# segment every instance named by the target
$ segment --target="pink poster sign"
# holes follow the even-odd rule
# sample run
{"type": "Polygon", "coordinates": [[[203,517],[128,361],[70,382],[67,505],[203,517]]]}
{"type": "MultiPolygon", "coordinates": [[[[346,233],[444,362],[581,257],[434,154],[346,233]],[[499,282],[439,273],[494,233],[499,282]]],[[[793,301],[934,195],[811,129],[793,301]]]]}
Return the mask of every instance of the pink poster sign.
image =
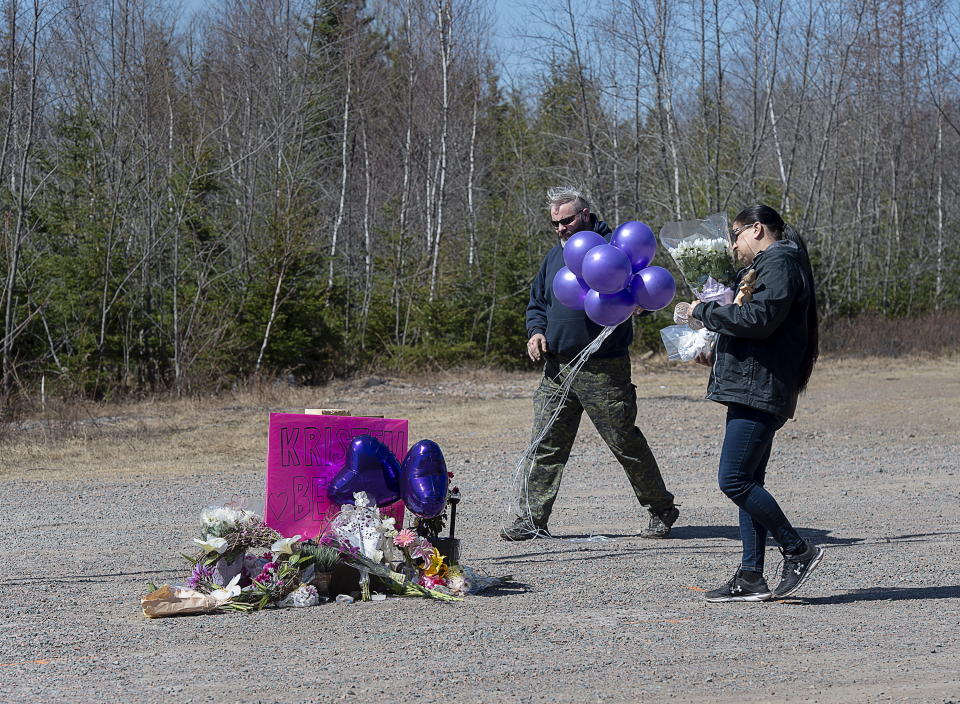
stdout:
{"type": "MultiPolygon", "coordinates": [[[[340,508],[327,498],[327,487],[344,464],[346,449],[353,438],[360,435],[370,435],[383,442],[401,462],[407,452],[408,420],[341,416],[271,413],[269,419],[265,501],[264,513],[266,524],[287,537],[299,534],[308,539],[322,535],[340,508]]],[[[380,510],[384,515],[395,517],[397,526],[402,526],[403,502],[399,501],[380,510]]]]}

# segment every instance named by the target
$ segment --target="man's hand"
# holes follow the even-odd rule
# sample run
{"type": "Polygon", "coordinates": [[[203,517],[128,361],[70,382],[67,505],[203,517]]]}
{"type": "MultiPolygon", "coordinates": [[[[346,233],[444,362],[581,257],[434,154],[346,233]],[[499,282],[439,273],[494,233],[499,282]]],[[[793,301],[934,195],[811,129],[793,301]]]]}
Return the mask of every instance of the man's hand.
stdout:
{"type": "Polygon", "coordinates": [[[527,353],[531,360],[538,361],[541,359],[542,354],[548,352],[546,339],[543,334],[537,333],[530,338],[527,343],[527,353]]]}

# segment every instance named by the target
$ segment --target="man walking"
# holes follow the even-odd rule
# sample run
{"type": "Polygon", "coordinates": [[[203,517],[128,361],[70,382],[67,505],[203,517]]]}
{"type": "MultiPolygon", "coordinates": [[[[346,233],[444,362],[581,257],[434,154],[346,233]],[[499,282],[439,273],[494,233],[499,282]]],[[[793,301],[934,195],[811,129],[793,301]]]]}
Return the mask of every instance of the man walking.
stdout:
{"type": "MultiPolygon", "coordinates": [[[[577,375],[555,421],[535,450],[531,471],[519,480],[527,485],[519,488],[520,504],[513,522],[501,530],[501,538],[512,541],[549,536],[547,525],[559,488],[562,472],[574,442],[582,413],[586,411],[603,439],[623,467],[639,502],[650,513],[649,526],[639,534],[647,538],[666,538],[679,515],[672,494],[667,491],[657,463],[642,432],[635,425],[637,409],[635,388],[632,384],[628,350],[633,338],[633,322],[628,320],[617,327],[585,364],[577,375]]],[[[534,398],[533,438],[537,438],[557,409],[560,400],[554,395],[568,372],[564,366],[598,336],[602,328],[591,321],[582,310],[573,310],[553,299],[552,283],[557,271],[564,266],[563,247],[572,234],[591,229],[609,240],[612,230],[591,211],[590,204],[580,191],[569,187],[556,187],[548,190],[550,218],[559,242],[548,252],[532,285],[526,317],[528,355],[534,361],[544,360],[543,376],[534,398]]]]}

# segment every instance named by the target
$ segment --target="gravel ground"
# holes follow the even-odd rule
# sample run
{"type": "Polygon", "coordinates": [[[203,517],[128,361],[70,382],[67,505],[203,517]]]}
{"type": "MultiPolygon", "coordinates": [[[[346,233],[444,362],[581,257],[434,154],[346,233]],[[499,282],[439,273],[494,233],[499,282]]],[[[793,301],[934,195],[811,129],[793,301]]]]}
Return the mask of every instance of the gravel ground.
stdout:
{"type": "MultiPolygon", "coordinates": [[[[0,581],[0,701],[193,702],[323,702],[352,698],[398,702],[620,702],[673,700],[695,702],[959,702],[960,698],[960,362],[825,362],[819,367],[797,417],[778,434],[767,482],[801,532],[827,548],[823,564],[795,598],[771,604],[706,604],[700,591],[725,581],[738,563],[736,512],[714,485],[724,409],[703,400],[704,372],[690,367],[637,366],[640,419],[683,513],[669,540],[651,541],[635,537],[643,521],[622,472],[587,420],[576,443],[551,526],[558,539],[509,544],[496,539],[515,459],[527,442],[535,374],[474,373],[419,379],[373,378],[319,388],[274,391],[269,404],[226,400],[103,410],[112,427],[130,427],[126,438],[113,429],[64,443],[38,443],[15,435],[0,446],[0,550],[12,558],[0,581]],[[146,620],[138,609],[146,582],[180,582],[200,508],[218,495],[262,496],[267,410],[288,411],[308,406],[340,407],[410,419],[411,441],[429,436],[440,444],[465,496],[457,516],[465,563],[493,574],[514,574],[516,584],[454,605],[415,599],[265,612],[146,620]],[[566,540],[596,534],[608,539],[589,543],[566,540]]],[[[768,547],[767,578],[775,583],[779,553],[768,547]]]]}

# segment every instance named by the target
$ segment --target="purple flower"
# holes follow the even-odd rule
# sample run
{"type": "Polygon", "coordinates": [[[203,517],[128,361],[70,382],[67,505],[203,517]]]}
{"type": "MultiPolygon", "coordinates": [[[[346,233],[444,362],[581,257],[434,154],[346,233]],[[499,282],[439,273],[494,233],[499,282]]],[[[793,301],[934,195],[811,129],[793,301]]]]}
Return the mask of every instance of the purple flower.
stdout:
{"type": "Polygon", "coordinates": [[[341,553],[347,556],[356,558],[361,556],[360,547],[351,545],[345,544],[339,547],[341,553]]]}
{"type": "Polygon", "coordinates": [[[422,559],[429,563],[430,557],[434,548],[428,540],[424,538],[422,538],[419,544],[414,547],[410,552],[411,557],[414,559],[422,559]]]}
{"type": "Polygon", "coordinates": [[[187,583],[188,588],[196,590],[203,583],[208,583],[212,581],[214,573],[214,569],[199,562],[194,565],[191,576],[188,578],[187,583]]]}

